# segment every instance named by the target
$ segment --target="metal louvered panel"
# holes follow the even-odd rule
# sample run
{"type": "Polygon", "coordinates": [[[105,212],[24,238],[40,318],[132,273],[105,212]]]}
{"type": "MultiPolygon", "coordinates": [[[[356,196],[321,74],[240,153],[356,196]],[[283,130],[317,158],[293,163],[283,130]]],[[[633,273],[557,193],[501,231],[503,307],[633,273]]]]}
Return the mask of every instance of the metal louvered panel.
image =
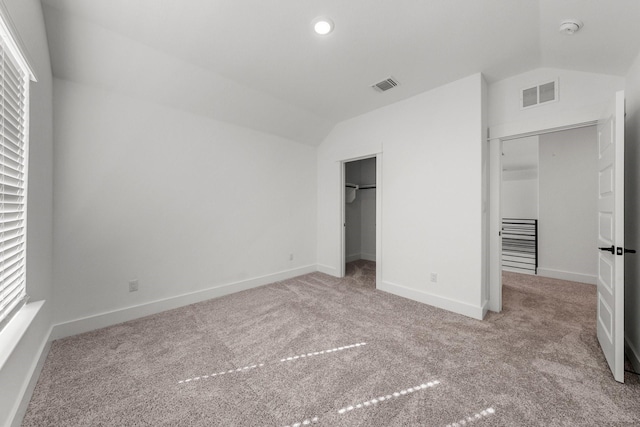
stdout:
{"type": "Polygon", "coordinates": [[[502,265],[508,269],[514,269],[521,272],[529,272],[533,274],[537,274],[538,260],[538,219],[531,219],[502,218],[502,265]]]}
{"type": "Polygon", "coordinates": [[[522,89],[520,95],[520,105],[521,109],[525,109],[556,101],[558,100],[558,80],[553,81],[522,89]]]}
{"type": "Polygon", "coordinates": [[[386,79],[372,85],[373,88],[381,92],[384,92],[398,86],[399,83],[392,77],[390,77],[386,79]]]}

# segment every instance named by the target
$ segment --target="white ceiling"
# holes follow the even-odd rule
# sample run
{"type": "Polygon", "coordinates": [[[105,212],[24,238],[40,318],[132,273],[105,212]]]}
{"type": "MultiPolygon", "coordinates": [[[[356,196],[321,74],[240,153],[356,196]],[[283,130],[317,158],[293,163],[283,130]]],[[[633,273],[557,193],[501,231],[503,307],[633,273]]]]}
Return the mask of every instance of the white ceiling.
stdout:
{"type": "Polygon", "coordinates": [[[43,0],[54,76],[136,95],[312,144],[318,144],[336,123],[480,71],[490,83],[538,67],[561,68],[623,76],[640,48],[640,1],[634,0],[212,0],[43,0]],[[333,18],[336,31],[323,37],[312,34],[311,21],[320,14],[333,18]],[[558,32],[561,20],[575,17],[586,23],[583,29],[572,37],[558,32]],[[401,85],[385,94],[374,91],[369,85],[392,75],[401,85]],[[196,81],[175,83],[186,71],[196,81]],[[173,60],[172,75],[162,71],[173,60]],[[161,86],[168,94],[157,94],[161,86]],[[127,65],[126,74],[118,69],[127,65]]]}

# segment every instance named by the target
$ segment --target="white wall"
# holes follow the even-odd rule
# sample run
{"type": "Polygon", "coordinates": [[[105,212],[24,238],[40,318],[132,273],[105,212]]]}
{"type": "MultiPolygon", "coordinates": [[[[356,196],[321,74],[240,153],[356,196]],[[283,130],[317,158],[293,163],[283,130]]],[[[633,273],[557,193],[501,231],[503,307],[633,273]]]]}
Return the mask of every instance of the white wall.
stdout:
{"type": "Polygon", "coordinates": [[[538,175],[537,171],[525,171],[503,172],[502,193],[502,218],[508,218],[533,219],[538,219],[538,175]]]}
{"type": "Polygon", "coordinates": [[[538,219],[538,185],[539,141],[538,134],[527,137],[504,141],[502,147],[502,218],[538,219]]]}
{"type": "Polygon", "coordinates": [[[354,201],[345,205],[345,257],[346,255],[345,262],[349,262],[361,259],[361,243],[362,237],[361,232],[362,228],[361,219],[361,198],[356,197],[354,201]]]}
{"type": "Polygon", "coordinates": [[[481,103],[480,101],[482,138],[481,149],[481,239],[482,243],[481,248],[481,280],[482,284],[481,297],[481,304],[484,310],[483,317],[490,308],[490,286],[491,282],[490,257],[491,240],[490,233],[491,218],[490,187],[491,174],[490,165],[491,154],[490,143],[488,139],[488,110],[487,106],[488,100],[488,86],[485,79],[481,77],[481,103]]]}
{"type": "MultiPolygon", "coordinates": [[[[361,239],[360,243],[361,253],[361,258],[366,260],[375,261],[376,257],[376,189],[366,189],[359,191],[359,195],[361,203],[361,239]]],[[[361,184],[365,185],[376,184],[376,158],[362,160],[361,175],[361,184]]]]}
{"type": "Polygon", "coordinates": [[[625,141],[625,247],[636,249],[638,253],[625,256],[625,332],[627,348],[627,355],[634,365],[635,371],[640,372],[640,224],[638,220],[640,216],[640,173],[638,167],[640,163],[640,53],[635,60],[627,75],[625,91],[626,100],[625,141]]]}
{"type": "Polygon", "coordinates": [[[30,123],[27,232],[27,291],[34,303],[41,300],[45,302],[16,346],[7,347],[7,330],[14,327],[16,322],[10,322],[0,334],[0,354],[10,353],[5,363],[0,366],[0,425],[9,425],[15,419],[18,425],[26,408],[20,404],[26,392],[27,403],[30,395],[30,382],[33,372],[37,378],[37,364],[46,344],[51,326],[52,264],[52,184],[53,180],[52,97],[52,81],[49,55],[40,0],[2,0],[30,58],[39,82],[30,84],[30,123]]]}
{"type": "Polygon", "coordinates": [[[380,165],[382,179],[376,183],[381,190],[381,241],[382,277],[378,277],[379,288],[474,317],[481,317],[482,268],[481,264],[483,248],[481,220],[482,198],[482,146],[484,133],[482,127],[482,76],[477,74],[341,123],[336,127],[318,149],[318,264],[322,271],[338,276],[340,263],[340,161],[383,152],[383,159],[380,165]],[[438,273],[438,283],[430,283],[430,272],[438,273]]]}
{"type": "MultiPolygon", "coordinates": [[[[361,258],[362,223],[361,206],[361,191],[356,191],[356,198],[350,203],[345,203],[345,262],[349,262],[357,260],[361,258]]],[[[361,161],[351,162],[345,164],[345,172],[346,182],[357,185],[360,184],[361,170],[361,161]]]]}
{"type": "Polygon", "coordinates": [[[489,101],[489,124],[492,138],[513,135],[563,126],[569,123],[580,123],[598,120],[615,92],[624,88],[624,77],[549,68],[540,68],[490,84],[488,93],[489,101]],[[519,106],[521,89],[558,78],[559,101],[523,110],[519,106]]]}
{"type": "Polygon", "coordinates": [[[597,270],[597,184],[597,136],[595,126],[545,134],[539,136],[539,267],[538,271],[539,275],[596,284],[597,270]]]}
{"type": "Polygon", "coordinates": [[[55,113],[55,228],[54,265],[56,322],[64,324],[54,330],[54,336],[66,335],[168,308],[154,302],[174,299],[177,305],[218,295],[216,288],[229,292],[314,270],[316,258],[316,149],[299,143],[174,109],[90,87],[54,79],[55,113]],[[128,293],[128,280],[139,279],[139,292],[128,293]],[[180,298],[186,294],[196,295],[191,298],[180,298]],[[92,316],[103,320],[93,323],[92,316]]]}

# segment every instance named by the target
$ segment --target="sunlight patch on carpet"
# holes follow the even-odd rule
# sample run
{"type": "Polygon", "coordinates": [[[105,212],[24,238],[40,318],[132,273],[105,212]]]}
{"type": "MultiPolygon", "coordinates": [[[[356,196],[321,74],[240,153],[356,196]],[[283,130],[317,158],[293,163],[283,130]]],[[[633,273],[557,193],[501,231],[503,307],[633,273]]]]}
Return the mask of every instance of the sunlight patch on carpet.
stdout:
{"type": "Polygon", "coordinates": [[[259,363],[261,364],[256,364],[234,369],[219,372],[186,379],[178,381],[179,384],[193,382],[191,381],[196,381],[213,378],[219,376],[237,373],[244,372],[258,368],[263,367],[265,363],[259,363]]]}
{"type": "Polygon", "coordinates": [[[356,409],[361,409],[371,407],[380,403],[387,401],[393,400],[402,396],[408,395],[412,393],[436,386],[436,385],[440,384],[440,381],[436,380],[426,383],[422,384],[418,386],[412,387],[391,393],[384,396],[380,396],[376,398],[371,399],[367,401],[344,407],[338,410],[339,415],[345,414],[356,409]]]}
{"type": "Polygon", "coordinates": [[[337,347],[336,348],[319,351],[311,352],[304,354],[292,356],[286,358],[282,358],[279,362],[287,362],[297,360],[304,358],[317,356],[345,350],[359,347],[367,345],[363,341],[362,343],[358,343],[345,346],[337,347]]]}
{"type": "Polygon", "coordinates": [[[284,427],[299,427],[314,424],[318,422],[318,417],[313,417],[313,418],[303,420],[303,421],[288,425],[284,427]]]}
{"type": "MultiPolygon", "coordinates": [[[[190,378],[178,381],[178,384],[184,384],[225,375],[244,372],[265,366],[264,362],[259,364],[256,364],[214,373],[190,378]]],[[[287,362],[320,355],[329,354],[341,351],[366,346],[367,342],[360,342],[362,343],[357,343],[325,350],[307,353],[303,354],[280,359],[280,362],[287,362]]],[[[275,364],[279,362],[271,362],[275,364]]]]}
{"type": "Polygon", "coordinates": [[[453,423],[447,425],[446,427],[457,427],[466,426],[471,424],[495,413],[495,409],[491,407],[486,409],[453,423]]]}

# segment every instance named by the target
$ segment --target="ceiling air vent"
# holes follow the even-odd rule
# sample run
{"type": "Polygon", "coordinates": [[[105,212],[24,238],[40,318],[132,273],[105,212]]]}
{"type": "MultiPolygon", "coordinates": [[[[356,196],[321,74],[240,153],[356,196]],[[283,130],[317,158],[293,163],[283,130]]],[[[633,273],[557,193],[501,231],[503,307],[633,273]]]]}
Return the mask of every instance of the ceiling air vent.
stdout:
{"type": "Polygon", "coordinates": [[[521,104],[521,109],[529,108],[556,101],[558,100],[558,81],[557,79],[553,81],[526,88],[521,90],[520,98],[521,104]]]}
{"type": "Polygon", "coordinates": [[[397,80],[392,77],[390,77],[377,83],[373,85],[371,87],[380,92],[384,92],[391,89],[395,87],[399,84],[397,80]]]}

